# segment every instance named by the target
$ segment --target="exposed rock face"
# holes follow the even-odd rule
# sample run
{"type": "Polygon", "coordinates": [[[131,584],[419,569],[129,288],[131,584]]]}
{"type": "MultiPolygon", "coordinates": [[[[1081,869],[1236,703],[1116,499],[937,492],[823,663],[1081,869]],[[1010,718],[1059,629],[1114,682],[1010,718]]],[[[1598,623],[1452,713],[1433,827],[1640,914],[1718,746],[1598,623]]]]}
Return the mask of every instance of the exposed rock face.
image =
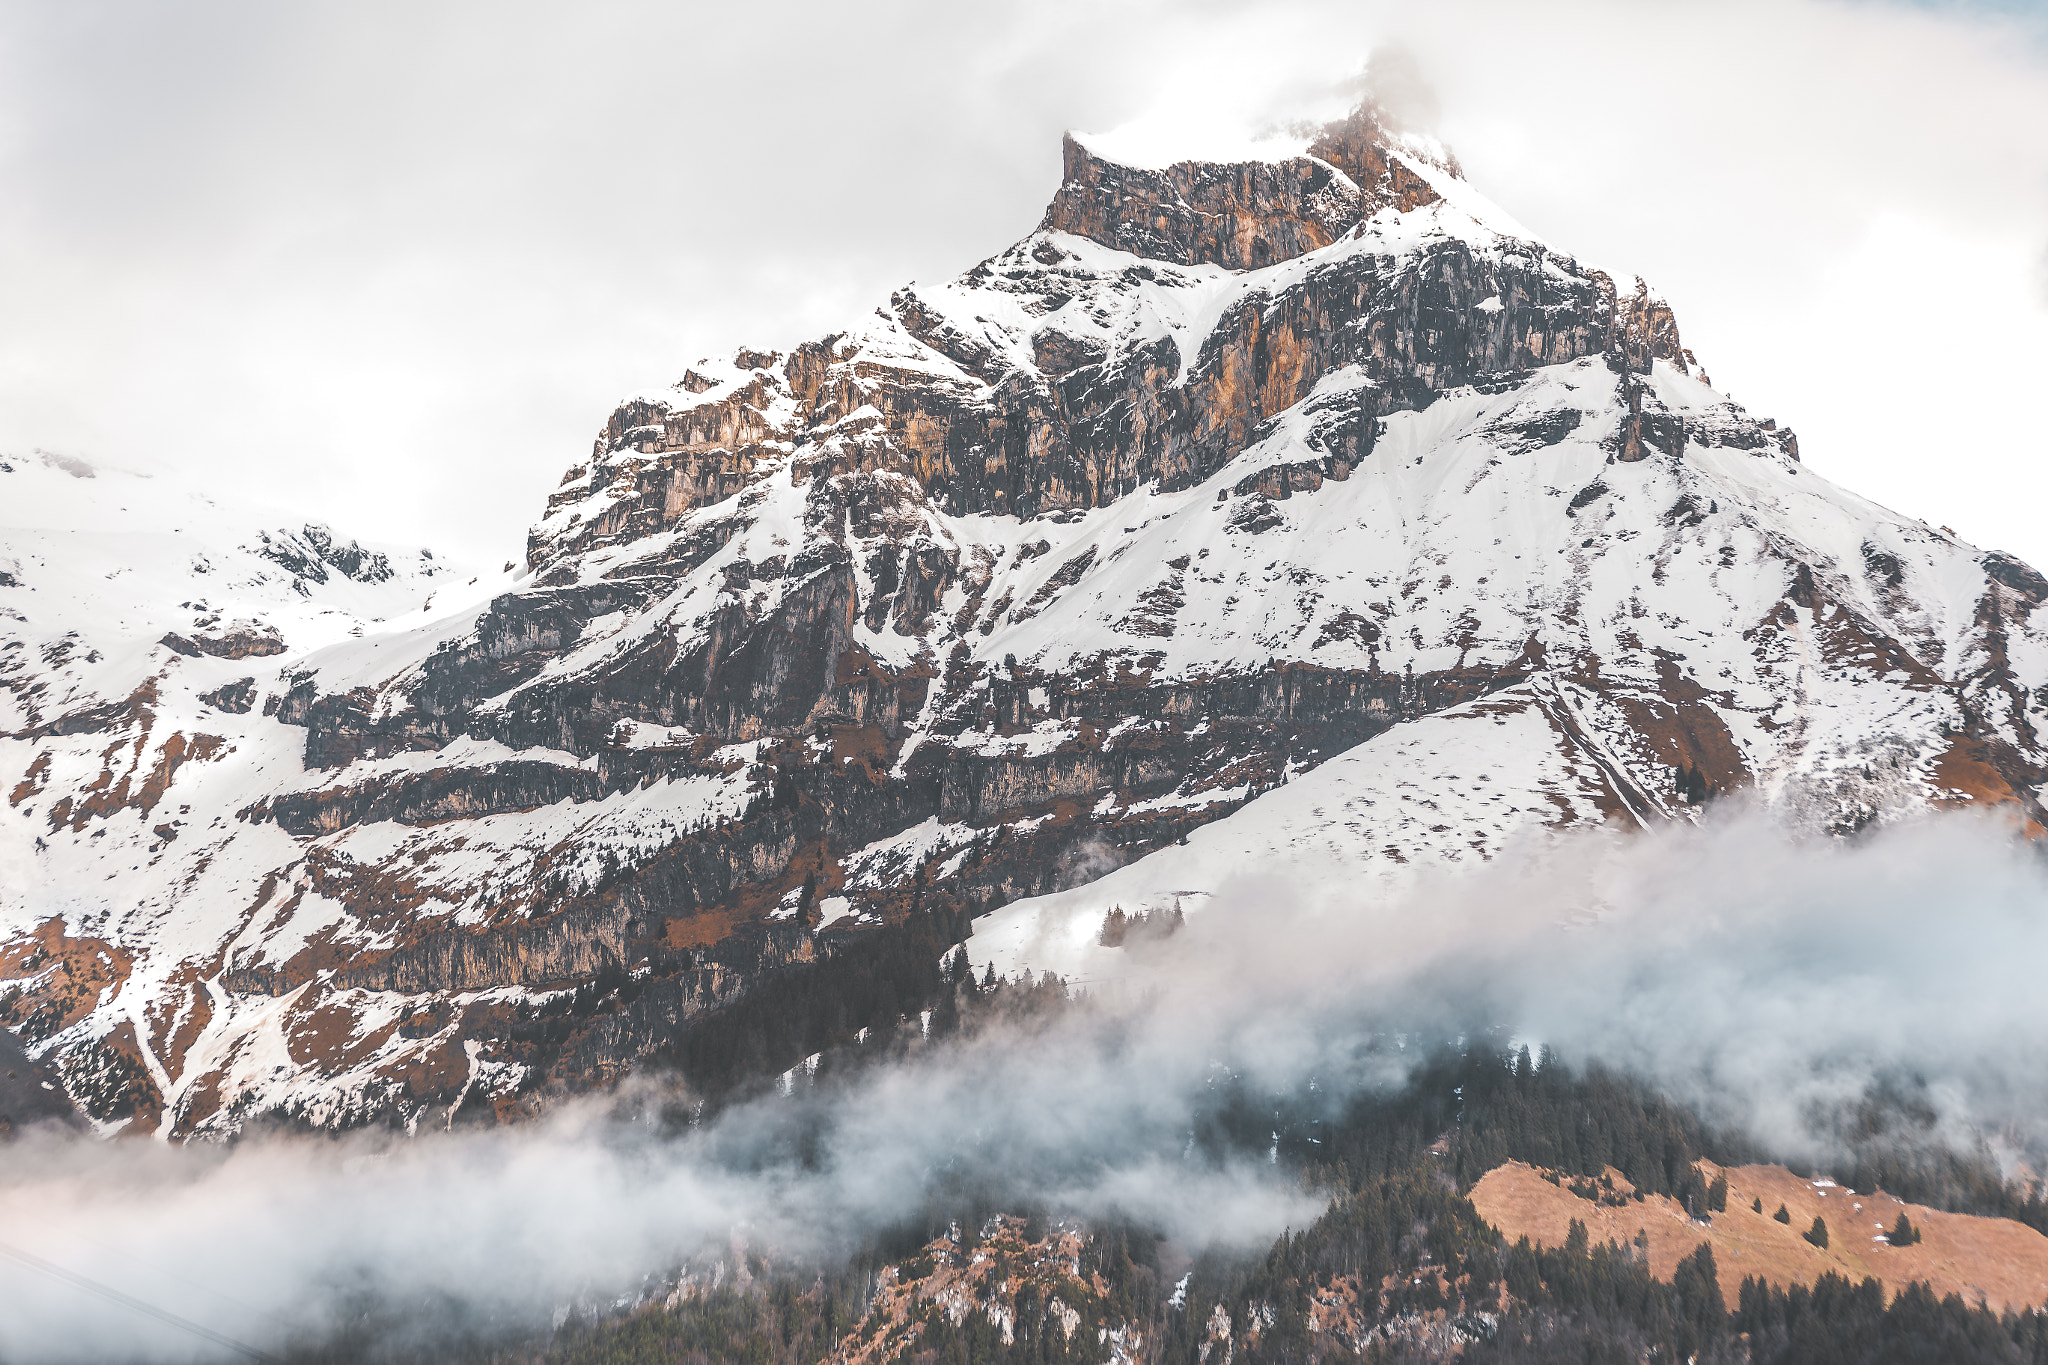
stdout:
{"type": "MultiPolygon", "coordinates": [[[[1069,138],[1065,178],[1040,230],[949,284],[899,290],[862,331],[695,367],[673,388],[622,403],[546,505],[519,586],[421,631],[286,655],[270,674],[163,672],[143,702],[38,718],[5,743],[53,858],[88,868],[93,834],[121,828],[170,724],[208,727],[181,746],[145,810],[176,804],[119,892],[149,915],[95,902],[18,912],[54,961],[122,952],[120,1005],[50,1016],[45,1048],[126,1047],[168,1132],[231,1129],[249,1110],[281,1106],[314,1122],[499,1113],[618,1074],[790,965],[828,958],[914,915],[956,937],[997,906],[1074,889],[1139,860],[1209,878],[1196,834],[1223,817],[1339,840],[1383,861],[1482,856],[1520,827],[1687,819],[1705,795],[1750,786],[1794,817],[1841,829],[1947,801],[2001,802],[2029,821],[2045,765],[2033,709],[2048,661],[2034,618],[2048,580],[1840,492],[1800,468],[1793,437],[1708,388],[1663,301],[1496,226],[1453,162],[1365,109],[1277,160],[1148,170],[1114,165],[1069,138]],[[281,1038],[291,1070],[256,1069],[281,1038]]],[[[301,555],[354,582],[375,572],[307,529],[301,555]]],[[[16,964],[36,1010],[55,987],[16,964]]]]}
{"type": "Polygon", "coordinates": [[[1277,163],[1257,162],[1226,165],[1183,161],[1163,171],[1145,171],[1104,162],[1069,135],[1063,142],[1064,177],[1040,228],[1082,236],[1140,257],[1186,265],[1214,264],[1233,270],[1262,268],[1329,245],[1361,219],[1365,200],[1359,186],[1326,162],[1304,157],[1277,163]]]}
{"type": "Polygon", "coordinates": [[[8,1138],[39,1124],[77,1125],[79,1118],[56,1070],[37,1063],[14,1032],[0,1029],[0,1139],[8,1138]]]}
{"type": "Polygon", "coordinates": [[[187,657],[196,657],[202,654],[225,659],[239,659],[271,656],[285,653],[287,648],[277,629],[254,622],[238,621],[217,628],[210,633],[193,632],[192,636],[168,633],[159,641],[164,647],[187,657]]]}
{"type": "MultiPolygon", "coordinates": [[[[757,369],[681,412],[657,416],[651,402],[628,403],[608,424],[609,440],[554,498],[529,552],[542,570],[564,555],[637,539],[731,495],[774,448],[796,448],[800,433],[831,432],[797,457],[802,477],[823,480],[846,474],[900,475],[911,481],[898,488],[882,477],[845,490],[847,514],[870,524],[899,521],[918,493],[954,512],[1027,516],[1095,508],[1152,483],[1173,491],[1201,482],[1249,446],[1260,423],[1302,402],[1325,375],[1353,366],[1374,383],[1367,401],[1346,403],[1349,427],[1330,433],[1353,462],[1369,454],[1378,416],[1426,405],[1436,392],[1484,377],[1579,359],[1619,345],[1643,359],[1676,353],[1676,327],[1652,335],[1669,310],[1618,314],[1611,280],[1540,253],[1482,253],[1455,237],[1430,242],[1419,257],[1353,250],[1290,279],[1228,290],[1229,304],[1199,340],[1147,316],[1150,295],[1211,288],[1207,272],[1169,274],[1040,235],[972,271],[946,293],[984,293],[1030,318],[1077,309],[1072,333],[1047,323],[1013,339],[1006,355],[973,337],[912,288],[895,294],[884,333],[856,351],[843,338],[789,357],[782,373],[757,369]],[[866,378],[882,371],[890,343],[939,361],[937,375],[898,370],[880,393],[866,378]],[[706,443],[704,428],[745,434],[737,450],[706,443]],[[1128,329],[1091,325],[1089,310],[1130,315],[1128,329]],[[755,417],[743,422],[727,410],[736,403],[755,417]]],[[[717,552],[712,538],[679,543],[665,568],[717,552]]]]}
{"type": "Polygon", "coordinates": [[[1303,155],[1282,160],[1220,164],[1185,160],[1158,171],[1105,161],[1069,134],[1063,141],[1064,177],[1040,227],[1089,239],[1135,256],[1187,266],[1216,265],[1234,271],[1261,269],[1328,246],[1385,207],[1405,213],[1441,198],[1427,177],[1411,165],[1419,159],[1442,173],[1456,175],[1455,161],[1431,156],[1419,143],[1390,132],[1370,104],[1325,129],[1303,155]]]}
{"type": "Polygon", "coordinates": [[[367,551],[354,541],[343,544],[336,543],[329,527],[322,523],[308,523],[299,531],[259,532],[259,553],[296,575],[303,583],[326,583],[331,570],[343,577],[363,583],[387,582],[394,575],[387,556],[367,551]]]}

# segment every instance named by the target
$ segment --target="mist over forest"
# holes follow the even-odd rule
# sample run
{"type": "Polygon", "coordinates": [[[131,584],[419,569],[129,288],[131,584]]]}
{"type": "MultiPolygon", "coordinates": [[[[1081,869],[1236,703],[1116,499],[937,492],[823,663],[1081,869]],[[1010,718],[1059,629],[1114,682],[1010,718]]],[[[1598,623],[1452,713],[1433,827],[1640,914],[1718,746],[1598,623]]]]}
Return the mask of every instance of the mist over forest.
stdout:
{"type": "MultiPolygon", "coordinates": [[[[1874,831],[1846,844],[1786,836],[1773,821],[1730,807],[1694,829],[1623,839],[1600,833],[1520,853],[1368,905],[1290,901],[1283,885],[1247,878],[1168,936],[1127,941],[1128,973],[1109,991],[995,977],[958,951],[946,957],[924,1012],[710,1094],[656,1074],[524,1126],[316,1135],[254,1130],[228,1145],[88,1144],[51,1130],[15,1139],[0,1194],[12,1243],[153,1304],[179,1305],[237,1339],[313,1350],[331,1334],[373,1323],[376,1350],[449,1334],[486,1343],[558,1326],[564,1312],[598,1315],[722,1263],[832,1274],[1011,1210],[1082,1226],[1141,1228],[1175,1265],[1257,1259],[1283,1231],[1313,1226],[1352,1181],[1458,1129],[1457,1174],[1473,1179],[1503,1154],[1571,1140],[1568,1114],[1549,1133],[1473,1131],[1454,1089],[1552,1077],[1571,1104],[1622,1097],[1599,1142],[1631,1142],[1639,1105],[1696,1150],[1838,1174],[1871,1171],[1979,1203],[2037,1160],[2047,1134],[2037,1000],[2027,991],[2048,864],[1997,822],[1963,814],[1874,831]]],[[[187,1358],[195,1344],[176,1328],[108,1310],[85,1291],[54,1288],[10,1311],[8,1351],[25,1359],[187,1358]]],[[[1656,1145],[1600,1155],[1652,1192],[1706,1183],[1656,1145]]],[[[2021,1184],[2019,1214],[2048,1222],[2021,1184]]]]}

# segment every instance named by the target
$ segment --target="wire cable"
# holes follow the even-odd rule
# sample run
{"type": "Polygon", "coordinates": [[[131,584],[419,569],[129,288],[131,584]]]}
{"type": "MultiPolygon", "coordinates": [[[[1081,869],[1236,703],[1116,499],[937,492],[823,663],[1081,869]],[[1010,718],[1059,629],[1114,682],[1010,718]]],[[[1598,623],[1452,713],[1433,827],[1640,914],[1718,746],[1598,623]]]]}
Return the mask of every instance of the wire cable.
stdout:
{"type": "Polygon", "coordinates": [[[133,1311],[238,1353],[251,1360],[266,1362],[275,1361],[271,1355],[247,1344],[151,1304],[15,1247],[0,1242],[0,1255],[133,1311]]]}

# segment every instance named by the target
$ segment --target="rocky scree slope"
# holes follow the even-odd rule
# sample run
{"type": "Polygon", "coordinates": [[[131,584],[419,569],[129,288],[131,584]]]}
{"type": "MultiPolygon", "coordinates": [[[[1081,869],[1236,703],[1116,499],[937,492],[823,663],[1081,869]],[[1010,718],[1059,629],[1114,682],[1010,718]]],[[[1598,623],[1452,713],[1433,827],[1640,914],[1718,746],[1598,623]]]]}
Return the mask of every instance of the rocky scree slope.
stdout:
{"type": "Polygon", "coordinates": [[[75,689],[57,700],[28,621],[10,636],[6,933],[11,1019],[106,1123],[173,1134],[226,1130],[265,1110],[320,1124],[484,1118],[613,1078],[778,973],[917,917],[955,939],[988,911],[1005,961],[1044,963],[1045,912],[1090,942],[1107,904],[1199,907],[1220,876],[1312,846],[1365,875],[1483,856],[1523,831],[1686,819],[1712,795],[1747,788],[1794,819],[1843,831],[1937,804],[1990,803],[2037,821],[2046,582],[2027,566],[1866,502],[1801,468],[1795,438],[1712,389],[1661,299],[1542,242],[1477,194],[1441,146],[1393,128],[1369,105],[1304,142],[1239,165],[1120,166],[1069,138],[1063,180],[1038,230],[951,282],[900,289],[859,328],[780,352],[743,350],[621,404],[549,501],[517,580],[487,603],[226,667],[164,640],[134,664],[152,720],[75,689]],[[146,804],[117,781],[163,773],[146,804]]]}

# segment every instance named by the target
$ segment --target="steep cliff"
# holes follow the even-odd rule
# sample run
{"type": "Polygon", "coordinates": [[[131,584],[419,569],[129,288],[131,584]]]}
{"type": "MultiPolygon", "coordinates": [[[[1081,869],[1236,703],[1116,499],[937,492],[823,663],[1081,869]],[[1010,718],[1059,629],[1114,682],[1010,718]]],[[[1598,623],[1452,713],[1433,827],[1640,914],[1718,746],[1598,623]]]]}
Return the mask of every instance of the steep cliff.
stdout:
{"type": "MultiPolygon", "coordinates": [[[[1939,803],[1995,803],[2032,822],[2045,769],[2035,696],[2048,667],[2039,574],[1844,492],[1802,468],[1795,439],[1709,387],[1663,300],[1536,239],[1476,194],[1448,153],[1365,109],[1265,159],[1128,167],[1069,137],[1063,181],[1039,229],[949,283],[901,288],[858,331],[692,367],[675,386],[623,402],[549,500],[520,573],[486,603],[329,636],[201,623],[129,646],[120,683],[55,686],[72,652],[106,647],[29,605],[8,623],[6,976],[11,1024],[68,1078],[98,1076],[94,1116],[175,1133],[221,1130],[268,1109],[323,1123],[496,1115],[627,1071],[771,978],[913,919],[950,942],[989,911],[977,948],[1011,962],[1066,962],[1043,943],[1090,940],[1108,904],[1199,903],[1222,878],[1312,845],[1363,871],[1482,856],[1524,830],[1687,819],[1710,796],[1746,788],[1793,819],[1845,831],[1939,803]]],[[[301,589],[375,576],[309,533],[256,549],[301,589]]],[[[0,602],[33,602],[39,566],[23,556],[0,602]]]]}

